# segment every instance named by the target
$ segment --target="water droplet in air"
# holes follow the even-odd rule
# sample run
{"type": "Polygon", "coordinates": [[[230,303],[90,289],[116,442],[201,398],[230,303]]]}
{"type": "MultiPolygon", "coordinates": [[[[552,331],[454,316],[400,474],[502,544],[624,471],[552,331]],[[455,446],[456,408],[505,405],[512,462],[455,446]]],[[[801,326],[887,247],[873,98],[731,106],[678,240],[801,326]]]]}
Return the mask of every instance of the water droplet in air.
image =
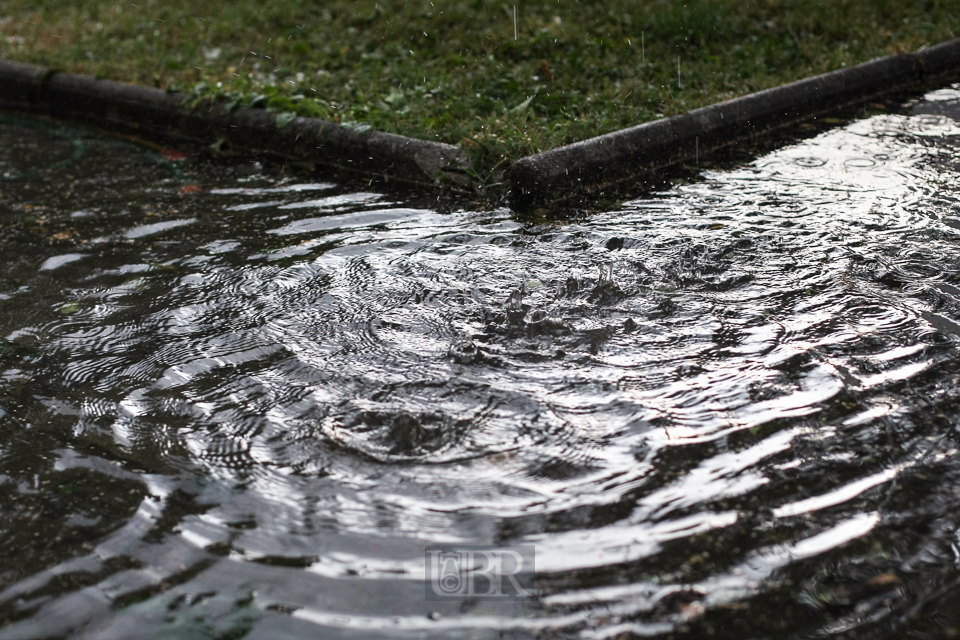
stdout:
{"type": "Polygon", "coordinates": [[[605,263],[600,265],[599,270],[599,285],[608,284],[613,282],[613,263],[605,263]]]}
{"type": "Polygon", "coordinates": [[[506,303],[506,309],[512,311],[518,311],[522,309],[523,290],[521,288],[513,291],[510,295],[506,303]]]}

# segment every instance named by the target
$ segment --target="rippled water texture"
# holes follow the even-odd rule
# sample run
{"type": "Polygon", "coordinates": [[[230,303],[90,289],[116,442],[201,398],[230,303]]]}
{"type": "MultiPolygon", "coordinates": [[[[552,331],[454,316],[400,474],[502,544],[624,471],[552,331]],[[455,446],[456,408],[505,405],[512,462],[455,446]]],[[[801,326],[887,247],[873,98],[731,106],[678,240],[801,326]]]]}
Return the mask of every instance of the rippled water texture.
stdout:
{"type": "Polygon", "coordinates": [[[960,414],[960,233],[959,92],[944,89],[896,114],[871,117],[687,184],[569,223],[520,222],[507,210],[469,211],[296,177],[250,164],[208,166],[119,140],[8,118],[0,122],[0,536],[0,638],[448,638],[795,637],[848,633],[861,637],[941,636],[960,627],[960,461],[956,452],[960,414]],[[535,545],[538,597],[520,603],[424,601],[424,545],[434,543],[535,545]]]}

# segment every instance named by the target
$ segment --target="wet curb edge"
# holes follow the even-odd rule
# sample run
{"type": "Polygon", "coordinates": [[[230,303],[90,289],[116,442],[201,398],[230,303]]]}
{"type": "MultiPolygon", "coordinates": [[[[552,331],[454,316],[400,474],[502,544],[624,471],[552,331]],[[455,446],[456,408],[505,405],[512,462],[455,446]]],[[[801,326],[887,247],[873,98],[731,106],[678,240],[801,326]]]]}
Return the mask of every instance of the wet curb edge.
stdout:
{"type": "Polygon", "coordinates": [[[460,147],[374,131],[360,131],[328,121],[298,117],[284,127],[278,125],[277,116],[264,110],[242,107],[229,111],[221,105],[206,102],[190,107],[186,96],[154,89],[55,71],[32,65],[0,60],[0,108],[70,120],[97,127],[147,137],[207,144],[225,140],[234,149],[256,152],[269,152],[383,180],[423,186],[468,187],[471,183],[468,171],[470,164],[467,154],[460,147]]]}
{"type": "MultiPolygon", "coordinates": [[[[507,174],[511,207],[518,212],[581,203],[668,169],[709,156],[711,152],[755,138],[806,119],[822,116],[923,85],[941,76],[960,72],[960,38],[913,53],[896,55],[828,73],[564,146],[518,160],[507,174]]],[[[61,118],[131,134],[209,144],[222,139],[235,148],[255,152],[266,151],[384,180],[422,186],[471,187],[469,156],[459,147],[374,131],[360,131],[331,122],[299,117],[284,127],[278,126],[277,116],[263,110],[244,107],[229,111],[221,105],[204,102],[191,108],[185,95],[50,70],[39,66],[0,60],[0,108],[61,118]]]]}
{"type": "Polygon", "coordinates": [[[739,143],[802,120],[824,115],[918,87],[938,77],[960,71],[960,38],[913,53],[895,55],[795,82],[695,110],[688,113],[650,122],[519,159],[508,172],[511,208],[518,211],[530,211],[564,202],[574,204],[603,196],[605,191],[643,178],[656,172],[707,157],[710,152],[739,143]]]}

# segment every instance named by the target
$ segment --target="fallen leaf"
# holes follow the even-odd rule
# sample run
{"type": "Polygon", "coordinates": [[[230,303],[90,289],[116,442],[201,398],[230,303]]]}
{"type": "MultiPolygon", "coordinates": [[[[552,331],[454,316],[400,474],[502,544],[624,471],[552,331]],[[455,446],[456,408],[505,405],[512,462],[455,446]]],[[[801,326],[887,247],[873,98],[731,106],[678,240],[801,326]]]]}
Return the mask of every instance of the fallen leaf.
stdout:
{"type": "Polygon", "coordinates": [[[901,579],[893,573],[885,573],[873,577],[869,580],[868,584],[872,586],[882,586],[901,583],[901,579]]]}
{"type": "Polygon", "coordinates": [[[161,155],[168,159],[173,161],[177,161],[182,160],[186,158],[188,154],[178,150],[167,148],[160,150],[161,155]]]}

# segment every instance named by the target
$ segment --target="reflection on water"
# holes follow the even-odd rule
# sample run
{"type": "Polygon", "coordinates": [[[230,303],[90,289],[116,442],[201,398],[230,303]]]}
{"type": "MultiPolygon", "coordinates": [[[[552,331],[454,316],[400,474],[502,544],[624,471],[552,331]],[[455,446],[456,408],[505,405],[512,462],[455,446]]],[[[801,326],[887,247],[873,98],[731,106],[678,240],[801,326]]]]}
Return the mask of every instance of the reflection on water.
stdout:
{"type": "Polygon", "coordinates": [[[246,163],[225,168],[172,163],[163,155],[108,139],[7,119],[0,124],[0,235],[0,525],[8,551],[0,559],[0,638],[157,638],[161,637],[478,638],[763,637],[847,633],[896,637],[906,628],[936,636],[958,628],[956,586],[960,577],[960,471],[956,432],[960,419],[960,209],[957,202],[960,93],[945,89],[900,114],[872,117],[686,185],[573,222],[532,225],[506,211],[439,210],[430,203],[294,180],[246,163]],[[424,544],[535,544],[539,597],[522,603],[424,601],[424,544]]]}

